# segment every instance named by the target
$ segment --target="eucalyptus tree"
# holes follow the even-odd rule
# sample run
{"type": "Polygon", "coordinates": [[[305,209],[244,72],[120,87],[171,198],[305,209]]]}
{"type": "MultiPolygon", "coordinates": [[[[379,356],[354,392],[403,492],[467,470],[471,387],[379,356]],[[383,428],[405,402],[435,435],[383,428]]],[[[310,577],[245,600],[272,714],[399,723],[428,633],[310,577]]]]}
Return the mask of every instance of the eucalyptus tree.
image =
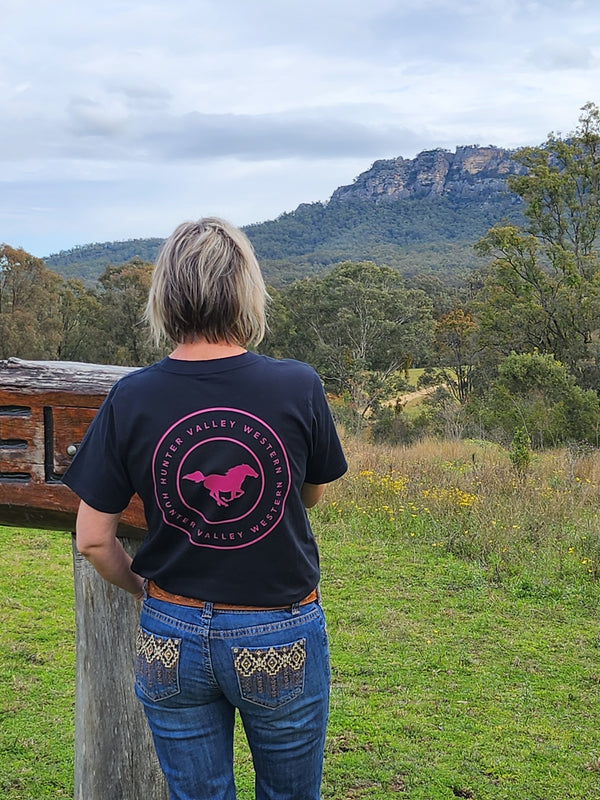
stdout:
{"type": "Polygon", "coordinates": [[[133,366],[141,366],[150,363],[160,355],[151,340],[148,325],[142,320],[150,286],[153,265],[135,257],[128,263],[118,266],[108,266],[100,277],[96,294],[100,307],[100,323],[102,334],[101,352],[103,362],[108,363],[133,366]]]}
{"type": "Polygon", "coordinates": [[[71,277],[63,282],[60,289],[60,318],[62,322],[62,331],[61,340],[57,350],[58,360],[69,361],[97,362],[102,360],[104,338],[101,325],[101,308],[100,303],[93,290],[88,289],[82,281],[71,277]]]}
{"type": "Polygon", "coordinates": [[[43,261],[21,249],[2,244],[0,248],[0,357],[5,359],[12,356],[33,359],[56,359],[61,337],[61,327],[59,311],[61,278],[46,268],[43,261]]]}
{"type": "Polygon", "coordinates": [[[480,347],[478,341],[478,325],[470,312],[457,308],[441,317],[436,324],[434,334],[434,345],[443,366],[436,371],[439,382],[444,384],[455,399],[461,404],[465,404],[471,396],[473,389],[473,377],[480,360],[480,347]]]}
{"type": "Polygon", "coordinates": [[[265,345],[265,350],[307,361],[319,371],[328,389],[348,396],[359,412],[364,415],[381,401],[393,394],[406,369],[425,354],[433,331],[432,303],[422,290],[407,288],[401,275],[395,269],[370,262],[342,262],[323,278],[309,278],[297,281],[281,291],[278,296],[279,315],[275,325],[278,337],[270,336],[265,345]]]}
{"type": "Polygon", "coordinates": [[[600,260],[598,252],[598,236],[600,232],[600,112],[594,104],[589,103],[583,107],[577,129],[565,139],[551,133],[543,146],[522,148],[513,156],[522,168],[522,173],[508,178],[508,187],[523,200],[526,223],[523,227],[501,224],[493,227],[477,245],[478,253],[492,257],[479,300],[479,318],[483,340],[505,357],[512,351],[551,353],[579,373],[593,357],[594,336],[600,325],[600,260]]]}

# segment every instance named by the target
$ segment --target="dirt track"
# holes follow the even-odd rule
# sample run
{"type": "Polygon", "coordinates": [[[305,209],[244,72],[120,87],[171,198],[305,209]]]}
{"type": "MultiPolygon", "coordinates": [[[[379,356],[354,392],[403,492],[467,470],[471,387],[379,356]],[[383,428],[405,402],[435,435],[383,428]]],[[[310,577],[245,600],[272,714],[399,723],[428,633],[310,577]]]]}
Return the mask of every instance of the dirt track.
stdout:
{"type": "Polygon", "coordinates": [[[407,394],[401,395],[397,398],[397,402],[400,402],[404,404],[433,393],[438,387],[436,386],[429,386],[431,387],[426,387],[407,394]]]}

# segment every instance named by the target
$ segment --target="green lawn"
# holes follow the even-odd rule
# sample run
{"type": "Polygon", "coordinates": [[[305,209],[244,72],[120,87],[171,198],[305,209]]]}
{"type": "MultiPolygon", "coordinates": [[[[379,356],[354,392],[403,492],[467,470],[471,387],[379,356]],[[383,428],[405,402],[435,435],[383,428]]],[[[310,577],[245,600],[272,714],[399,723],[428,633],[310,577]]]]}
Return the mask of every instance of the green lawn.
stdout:
{"type": "Polygon", "coordinates": [[[408,381],[411,385],[416,387],[419,377],[423,374],[424,370],[423,368],[410,368],[408,372],[408,381]]]}
{"type": "MultiPolygon", "coordinates": [[[[457,797],[484,800],[584,800],[600,796],[600,590],[587,549],[598,528],[588,525],[583,537],[573,528],[571,541],[553,543],[552,550],[565,549],[557,565],[543,548],[510,547],[501,537],[520,526],[512,522],[516,505],[495,506],[493,526],[465,488],[436,496],[457,505],[446,517],[406,499],[407,483],[389,475],[374,482],[372,471],[359,471],[311,513],[322,554],[322,588],[330,635],[333,675],[331,712],[323,791],[323,800],[450,800],[457,797]],[[489,551],[456,540],[458,527],[470,538],[478,519],[484,520],[489,551]],[[491,543],[498,536],[498,552],[512,559],[503,564],[491,543]]],[[[74,630],[70,540],[65,534],[0,528],[0,790],[8,800],[73,797],[74,630]]],[[[252,799],[250,762],[243,743],[237,746],[239,800],[252,799]]],[[[442,464],[460,483],[471,464],[471,457],[442,464]]],[[[554,531],[556,519],[537,520],[554,531]]],[[[552,497],[560,494],[556,476],[552,497]]]]}
{"type": "Polygon", "coordinates": [[[600,788],[598,727],[600,722],[600,630],[597,620],[598,591],[563,601],[528,596],[521,591],[490,586],[483,571],[437,549],[429,551],[417,546],[410,550],[400,540],[358,542],[355,536],[343,542],[324,542],[326,602],[331,636],[334,671],[332,714],[324,796],[330,798],[406,798],[425,800],[459,797],[487,800],[509,798],[540,800],[595,797],[600,788]]]}
{"type": "Polygon", "coordinates": [[[0,705],[0,788],[2,796],[14,800],[38,800],[42,798],[73,797],[74,619],[70,535],[63,534],[0,528],[0,705]]]}

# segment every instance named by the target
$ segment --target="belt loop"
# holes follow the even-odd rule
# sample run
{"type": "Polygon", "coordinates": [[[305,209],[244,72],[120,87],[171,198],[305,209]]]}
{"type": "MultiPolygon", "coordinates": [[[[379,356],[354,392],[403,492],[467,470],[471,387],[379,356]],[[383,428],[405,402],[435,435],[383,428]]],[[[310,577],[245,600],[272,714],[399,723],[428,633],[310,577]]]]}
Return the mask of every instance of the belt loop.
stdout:
{"type": "Polygon", "coordinates": [[[291,611],[292,615],[296,615],[299,614],[300,608],[300,603],[298,602],[294,602],[291,607],[291,611]]]}
{"type": "Polygon", "coordinates": [[[210,620],[213,615],[213,602],[206,601],[203,606],[202,613],[202,619],[206,619],[210,620]]]}

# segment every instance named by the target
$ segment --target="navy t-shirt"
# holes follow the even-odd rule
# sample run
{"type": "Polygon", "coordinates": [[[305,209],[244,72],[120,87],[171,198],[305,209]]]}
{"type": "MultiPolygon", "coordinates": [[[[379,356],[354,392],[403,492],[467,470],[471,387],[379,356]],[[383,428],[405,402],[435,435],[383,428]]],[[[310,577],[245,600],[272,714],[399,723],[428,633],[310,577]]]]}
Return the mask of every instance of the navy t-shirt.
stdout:
{"type": "Polygon", "coordinates": [[[305,597],[319,582],[318,551],[300,494],[303,483],[322,484],[337,479],[348,469],[319,377],[313,369],[298,361],[273,359],[249,352],[236,356],[208,361],[185,361],[168,358],[125,376],[115,384],[94,419],[63,480],[91,507],[110,514],[123,511],[136,491],[143,501],[148,533],[133,561],[133,570],[171,592],[214,602],[266,606],[292,603],[305,597]]]}

